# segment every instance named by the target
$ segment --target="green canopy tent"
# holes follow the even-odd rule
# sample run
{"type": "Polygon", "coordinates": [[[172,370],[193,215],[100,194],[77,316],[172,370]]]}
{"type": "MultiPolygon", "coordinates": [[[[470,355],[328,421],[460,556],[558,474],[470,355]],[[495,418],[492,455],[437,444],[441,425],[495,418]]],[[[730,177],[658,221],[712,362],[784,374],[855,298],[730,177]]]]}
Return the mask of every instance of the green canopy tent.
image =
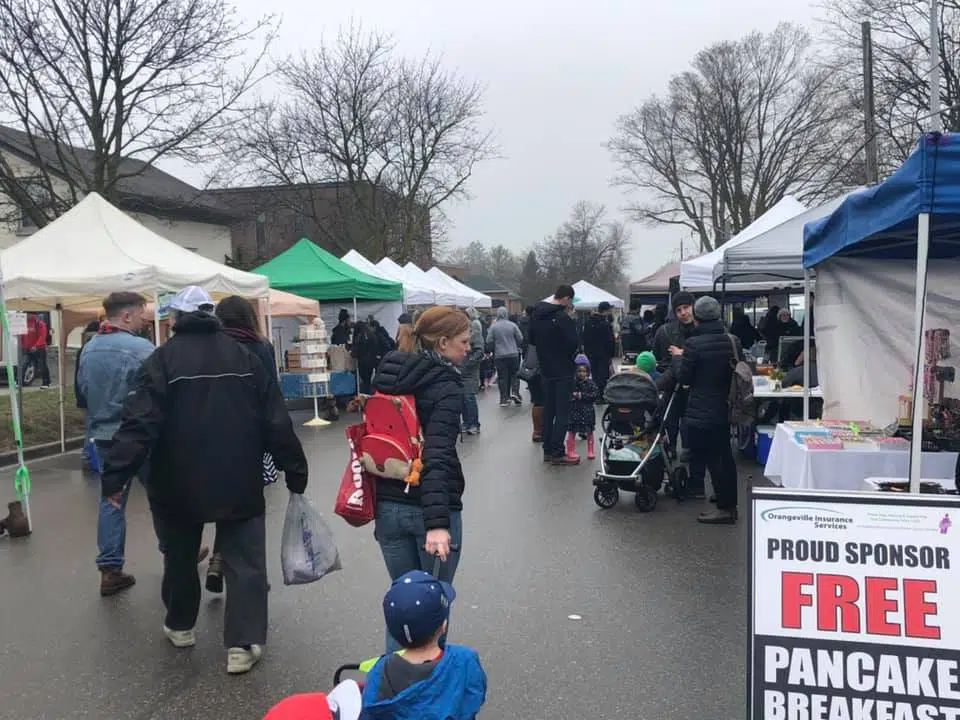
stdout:
{"type": "MultiPolygon", "coordinates": [[[[360,271],[329,253],[307,239],[303,237],[295,245],[252,271],[269,278],[271,288],[282,290],[325,303],[352,299],[355,319],[357,316],[357,301],[403,301],[403,289],[401,283],[380,279],[360,271]]],[[[306,424],[316,426],[329,425],[319,417],[318,400],[314,395],[314,418],[306,424]]],[[[356,389],[360,390],[359,375],[356,371],[355,376],[356,389]]]]}
{"type": "Polygon", "coordinates": [[[269,278],[271,287],[323,302],[347,300],[403,301],[402,284],[371,276],[358,270],[304,238],[288,249],[252,271],[269,278]]]}

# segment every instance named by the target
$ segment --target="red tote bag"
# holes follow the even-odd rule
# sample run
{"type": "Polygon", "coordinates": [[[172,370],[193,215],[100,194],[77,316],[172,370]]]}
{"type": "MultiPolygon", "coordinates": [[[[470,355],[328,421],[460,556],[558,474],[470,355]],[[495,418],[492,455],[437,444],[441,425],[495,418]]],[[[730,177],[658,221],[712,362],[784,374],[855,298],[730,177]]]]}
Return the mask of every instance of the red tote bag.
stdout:
{"type": "Polygon", "coordinates": [[[341,479],[334,508],[334,512],[354,527],[360,527],[374,520],[376,504],[375,485],[371,477],[364,470],[361,464],[357,448],[366,432],[365,427],[362,423],[348,426],[345,431],[350,451],[350,457],[341,479]]]}

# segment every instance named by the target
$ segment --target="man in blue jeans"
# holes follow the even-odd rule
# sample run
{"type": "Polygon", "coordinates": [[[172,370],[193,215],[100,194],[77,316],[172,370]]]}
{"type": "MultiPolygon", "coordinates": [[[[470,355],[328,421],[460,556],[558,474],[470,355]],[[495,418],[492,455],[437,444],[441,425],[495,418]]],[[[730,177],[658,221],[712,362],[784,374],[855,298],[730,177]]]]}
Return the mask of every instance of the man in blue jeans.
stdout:
{"type": "Polygon", "coordinates": [[[564,440],[566,433],[575,372],[574,358],[580,343],[575,323],[570,314],[574,303],[574,289],[568,285],[560,285],[550,300],[538,303],[535,307],[529,323],[530,344],[535,345],[544,395],[544,404],[542,420],[544,462],[560,466],[575,465],[579,463],[579,457],[567,455],[564,449],[564,440]]]}
{"type": "MultiPolygon", "coordinates": [[[[141,364],[154,350],[154,345],[137,334],[143,329],[146,300],[138,294],[129,292],[116,292],[104,299],[105,319],[96,335],[86,343],[78,359],[77,388],[86,400],[89,437],[93,438],[99,459],[104,458],[120,425],[122,409],[125,401],[135,388],[136,376],[141,364]]],[[[136,578],[123,572],[126,528],[125,508],[130,489],[129,482],[124,489],[118,506],[101,498],[98,517],[97,538],[99,551],[96,562],[101,575],[100,592],[102,596],[114,595],[132,586],[136,578]]],[[[141,473],[141,483],[146,481],[141,473]]]]}

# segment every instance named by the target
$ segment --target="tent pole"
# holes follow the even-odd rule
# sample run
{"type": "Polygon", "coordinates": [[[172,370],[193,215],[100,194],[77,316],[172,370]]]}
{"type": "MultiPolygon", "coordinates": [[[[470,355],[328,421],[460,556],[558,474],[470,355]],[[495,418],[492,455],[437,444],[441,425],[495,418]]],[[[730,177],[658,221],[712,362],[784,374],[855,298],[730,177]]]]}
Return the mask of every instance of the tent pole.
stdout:
{"type": "Polygon", "coordinates": [[[153,295],[154,317],[153,321],[154,327],[154,332],[155,346],[159,347],[161,343],[160,330],[160,316],[159,293],[157,289],[154,289],[153,295]]]}
{"type": "Polygon", "coordinates": [[[65,418],[64,395],[65,369],[65,358],[66,340],[64,330],[62,305],[58,302],[56,306],[58,349],[58,395],[59,411],[60,441],[61,453],[65,453],[65,418]]]}
{"type": "Polygon", "coordinates": [[[274,343],[273,333],[272,308],[271,298],[268,293],[266,300],[266,329],[267,339],[273,349],[275,363],[278,373],[279,373],[280,364],[278,355],[279,349],[274,343]]]}
{"type": "Polygon", "coordinates": [[[930,214],[921,212],[918,217],[918,231],[915,297],[914,367],[913,379],[912,436],[909,467],[910,493],[918,493],[920,488],[922,457],[922,438],[925,401],[923,389],[924,369],[924,355],[923,348],[928,254],[929,246],[930,214]]]}
{"type": "Polygon", "coordinates": [[[804,420],[810,419],[810,386],[811,374],[810,369],[811,365],[810,346],[811,327],[810,326],[810,305],[811,299],[809,270],[804,267],[804,295],[803,344],[803,356],[804,360],[803,371],[803,416],[804,420]]]}
{"type": "MultiPolygon", "coordinates": [[[[356,395],[360,395],[359,363],[355,361],[355,373],[356,395]]],[[[359,320],[358,315],[358,307],[357,298],[353,297],[353,308],[354,328],[359,320]]]]}

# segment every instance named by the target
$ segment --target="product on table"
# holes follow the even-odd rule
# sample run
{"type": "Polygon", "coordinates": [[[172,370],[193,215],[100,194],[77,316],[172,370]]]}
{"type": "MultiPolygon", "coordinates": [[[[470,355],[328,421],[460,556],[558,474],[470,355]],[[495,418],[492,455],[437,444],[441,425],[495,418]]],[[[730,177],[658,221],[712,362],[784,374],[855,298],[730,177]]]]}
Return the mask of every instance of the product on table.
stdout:
{"type": "Polygon", "coordinates": [[[814,435],[809,435],[803,438],[803,442],[807,449],[812,450],[844,450],[843,442],[832,437],[822,435],[818,436],[814,435]]]}

